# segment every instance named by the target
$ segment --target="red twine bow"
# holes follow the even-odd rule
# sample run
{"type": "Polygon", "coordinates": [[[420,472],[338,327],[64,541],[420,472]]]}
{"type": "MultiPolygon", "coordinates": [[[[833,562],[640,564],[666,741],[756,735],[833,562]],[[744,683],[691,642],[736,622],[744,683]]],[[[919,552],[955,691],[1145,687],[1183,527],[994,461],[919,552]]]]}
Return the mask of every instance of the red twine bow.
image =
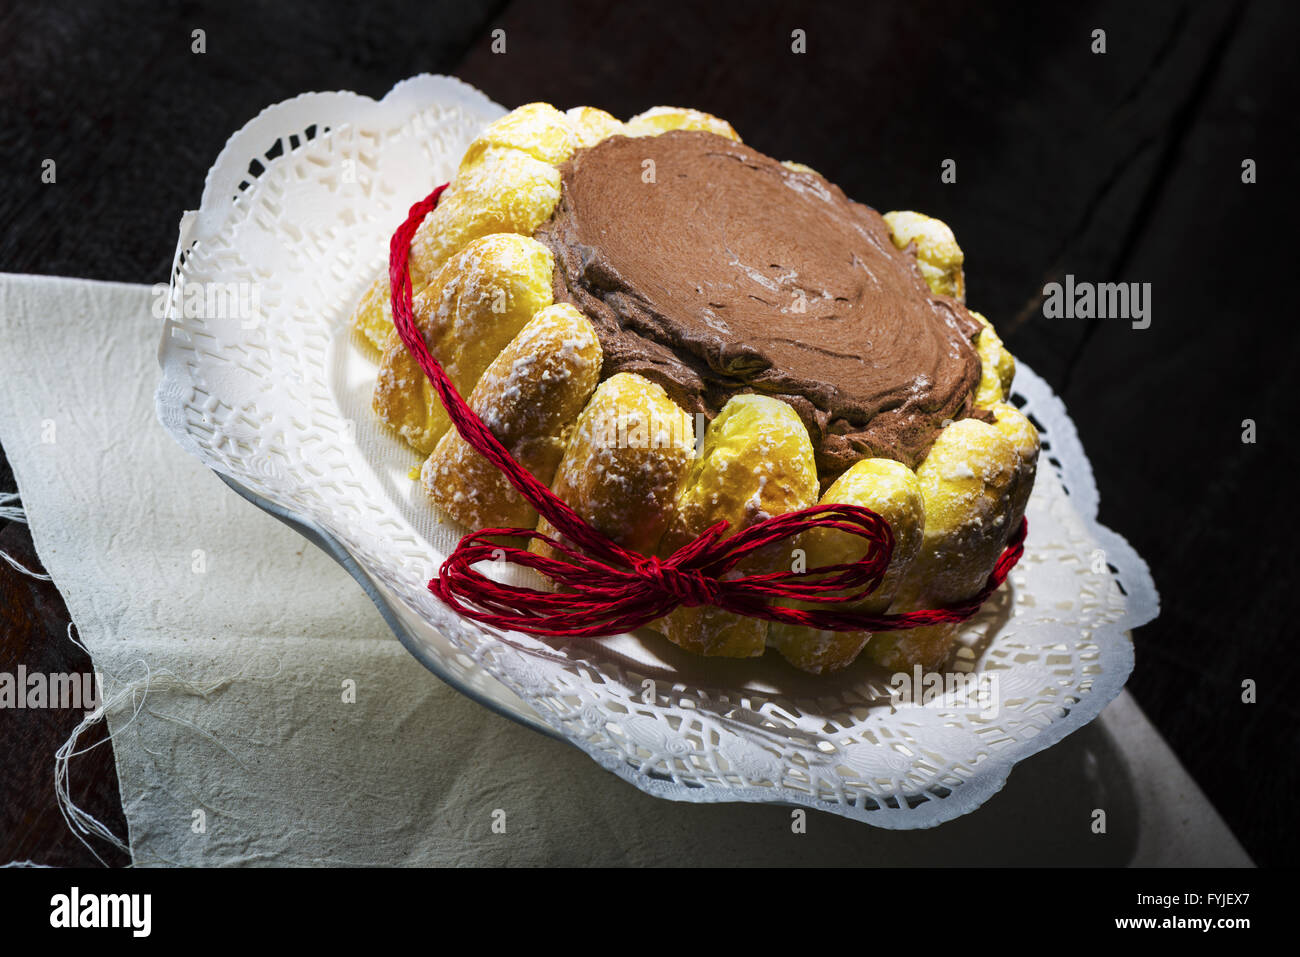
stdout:
{"type": "Polygon", "coordinates": [[[516,461],[467,404],[430,353],[414,321],[408,258],[413,235],[447,188],[446,183],[413,207],[390,241],[390,276],[394,322],[400,337],[434,387],[461,438],[496,467],[562,538],[553,538],[530,529],[490,528],[466,534],[427,587],[450,608],[475,621],[541,636],[596,637],[634,630],[680,607],[713,606],[744,616],[832,631],[891,631],[969,619],[1002,583],[1021,556],[1028,523],[1022,520],[981,591],[965,602],[945,608],[876,615],[818,607],[806,609],[770,604],[772,599],[798,600],[820,606],[858,601],[877,589],[888,567],[895,541],[886,520],[866,507],[842,504],[819,505],[764,520],[723,539],[729,523],[722,520],[665,559],[632,552],[593,528],[516,461]],[[742,560],[756,551],[815,527],[833,528],[867,540],[867,553],[856,562],[796,571],[744,575],[733,573],[742,560]],[[505,561],[536,570],[563,588],[554,592],[497,582],[476,570],[476,563],[505,561]],[[562,557],[545,556],[492,540],[501,536],[543,541],[562,557]]]}

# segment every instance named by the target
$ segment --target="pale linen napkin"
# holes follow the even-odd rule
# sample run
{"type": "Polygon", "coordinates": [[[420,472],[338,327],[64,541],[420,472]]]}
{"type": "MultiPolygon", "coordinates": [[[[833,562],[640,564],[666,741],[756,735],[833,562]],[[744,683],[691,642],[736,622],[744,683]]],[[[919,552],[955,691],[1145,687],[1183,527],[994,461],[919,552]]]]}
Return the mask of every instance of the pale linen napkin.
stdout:
{"type": "Polygon", "coordinates": [[[645,796],[571,748],[504,719],[449,689],[405,652],[354,580],[316,548],[239,497],[171,440],[153,417],[160,328],[149,287],[0,274],[0,440],[14,469],[38,553],[66,601],[77,631],[113,694],[129,691],[108,713],[131,849],[137,864],[1003,864],[1250,864],[1244,852],[1126,693],[1089,726],[1015,770],[1005,790],[971,815],[926,832],[891,832],[813,812],[797,834],[789,807],[677,804],[645,796]],[[1097,808],[1106,810],[1106,834],[1092,831],[1097,808]],[[346,701],[346,683],[355,682],[355,703],[346,701]]]}

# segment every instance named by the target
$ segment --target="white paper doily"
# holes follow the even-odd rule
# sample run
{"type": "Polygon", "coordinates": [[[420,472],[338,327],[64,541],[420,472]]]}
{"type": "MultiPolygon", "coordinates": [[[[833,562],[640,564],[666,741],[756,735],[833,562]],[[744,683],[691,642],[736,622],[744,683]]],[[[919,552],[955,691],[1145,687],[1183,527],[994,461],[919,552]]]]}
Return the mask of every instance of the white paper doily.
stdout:
{"type": "Polygon", "coordinates": [[[464,530],[439,521],[407,473],[420,458],[386,431],[369,410],[376,357],[346,326],[350,309],[386,257],[388,239],[410,205],[449,178],[476,131],[505,111],[474,89],[452,78],[422,76],[400,83],[380,102],[351,93],[310,93],[267,109],[232,137],[209,173],[200,209],[183,217],[160,351],[159,419],[182,446],[272,512],[296,524],[343,561],[373,596],[407,646],[436,673],[485,703],[569,741],[645,792],[674,800],[775,802],[815,807],[888,828],[928,827],[970,811],[1002,787],[1013,765],[1087,723],[1120,691],[1133,666],[1130,629],[1155,617],[1157,594],[1144,562],[1121,537],[1096,523],[1098,497],[1089,464],[1063,405],[1042,380],[1021,364],[1013,398],[1038,425],[1043,443],[1025,558],[964,634],[954,668],[996,679],[996,701],[893,707],[887,675],[863,660],[841,675],[815,679],[771,658],[734,662],[695,658],[651,634],[561,644],[487,628],[454,616],[424,586],[464,530]]]}

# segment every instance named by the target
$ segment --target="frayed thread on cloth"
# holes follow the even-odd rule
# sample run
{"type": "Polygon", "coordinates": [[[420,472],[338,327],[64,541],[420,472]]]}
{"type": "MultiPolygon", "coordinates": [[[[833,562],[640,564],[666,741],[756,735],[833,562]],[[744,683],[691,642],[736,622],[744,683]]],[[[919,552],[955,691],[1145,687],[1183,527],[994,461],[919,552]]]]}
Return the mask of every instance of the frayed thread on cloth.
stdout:
{"type": "Polygon", "coordinates": [[[6,552],[0,551],[0,558],[6,562],[20,573],[37,580],[46,581],[53,581],[49,575],[37,572],[25,566],[6,552]]]}
{"type": "MultiPolygon", "coordinates": [[[[102,687],[100,706],[85,716],[55,753],[55,789],[57,805],[70,830],[102,865],[108,865],[86,838],[92,835],[106,841],[126,854],[131,854],[128,845],[107,826],[92,815],[78,807],[71,797],[68,780],[69,763],[72,757],[88,753],[110,739],[106,737],[83,750],[77,750],[77,742],[82,734],[104,719],[108,708],[122,700],[122,693],[117,691],[112,699],[104,700],[102,687]]],[[[73,634],[73,622],[67,624],[67,638],[89,655],[89,651],[73,634]]]]}
{"type": "MultiPolygon", "coordinates": [[[[165,682],[187,692],[205,697],[242,676],[242,672],[202,684],[189,681],[168,670],[155,671],[141,658],[132,664],[144,670],[142,677],[126,680],[117,675],[107,675],[113,686],[112,694],[105,696],[105,687],[100,687],[100,705],[86,714],[55,753],[54,771],[56,803],[69,829],[101,865],[108,865],[88,839],[97,838],[131,856],[130,846],[107,825],[78,806],[72,798],[69,780],[70,763],[73,758],[86,754],[110,740],[108,736],[85,748],[79,748],[78,743],[84,734],[105,720],[108,713],[129,702],[133,713],[118,732],[130,726],[146,709],[145,704],[150,690],[156,682],[165,682]]],[[[27,518],[17,492],[1,492],[0,497],[0,519],[27,524],[27,518]]],[[[51,576],[32,570],[4,551],[0,551],[0,558],[20,573],[37,580],[52,581],[51,576]]],[[[90,651],[73,635],[74,623],[67,624],[67,638],[90,657],[90,651]]],[[[6,868],[47,867],[31,861],[13,861],[0,866],[6,868]]],[[[152,715],[194,726],[178,718],[149,711],[152,715]]],[[[196,731],[208,735],[202,729],[195,727],[196,731]]]]}
{"type": "Polygon", "coordinates": [[[26,524],[27,520],[17,492],[0,492],[0,520],[7,520],[26,524]]]}
{"type": "MultiPolygon", "coordinates": [[[[152,688],[162,683],[200,697],[206,697],[245,675],[245,668],[231,675],[200,683],[183,678],[168,669],[155,670],[141,657],[128,667],[142,669],[143,673],[139,678],[126,679],[117,674],[106,674],[99,706],[86,715],[55,754],[55,787],[57,804],[70,830],[101,864],[106,864],[89,841],[90,836],[98,838],[134,857],[127,843],[114,834],[108,826],[76,805],[71,796],[69,784],[69,766],[71,759],[86,754],[110,740],[107,736],[83,749],[77,746],[81,736],[106,718],[108,713],[129,704],[132,716],[116,730],[119,735],[143,714],[180,723],[215,741],[210,734],[187,720],[147,709],[146,702],[152,688]],[[111,684],[111,693],[104,693],[111,684]]],[[[88,649],[73,636],[74,623],[69,622],[67,632],[69,640],[89,654],[88,649]]],[[[238,761],[237,757],[219,742],[215,743],[238,761]]]]}
{"type": "MultiPolygon", "coordinates": [[[[7,520],[27,524],[26,513],[19,502],[19,496],[17,492],[5,492],[0,494],[0,520],[7,520]]],[[[22,574],[37,580],[51,581],[50,576],[28,568],[8,553],[0,550],[0,558],[22,574]]]]}

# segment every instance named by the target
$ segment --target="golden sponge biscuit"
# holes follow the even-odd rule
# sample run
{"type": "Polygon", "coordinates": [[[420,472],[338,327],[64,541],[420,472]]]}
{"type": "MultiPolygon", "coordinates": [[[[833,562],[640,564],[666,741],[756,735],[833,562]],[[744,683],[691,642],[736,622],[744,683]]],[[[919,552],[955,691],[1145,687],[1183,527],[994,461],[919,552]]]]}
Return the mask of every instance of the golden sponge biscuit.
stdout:
{"type": "Polygon", "coordinates": [[[988,409],[1009,396],[1015,372],[1015,359],[1006,348],[989,320],[981,314],[971,310],[971,314],[983,325],[975,344],[981,363],[981,378],[975,393],[975,405],[980,408],[988,409]]]}
{"type": "MultiPolygon", "coordinates": [[[[556,304],[540,310],[490,364],[467,399],[469,406],[520,464],[542,483],[550,486],[566,446],[571,429],[598,382],[603,354],[590,322],[570,304],[556,304]]],[[[497,468],[468,445],[454,428],[444,433],[422,469],[422,484],[430,499],[455,521],[474,529],[490,527],[533,528],[538,514],[497,468]]]]}
{"type": "Polygon", "coordinates": [[[581,148],[590,147],[611,136],[625,133],[624,124],[607,112],[593,107],[576,107],[566,111],[565,115],[571,124],[575,135],[581,148]]]}
{"type": "Polygon", "coordinates": [[[426,219],[413,239],[410,258],[413,288],[417,292],[450,257],[478,238],[494,233],[514,233],[529,236],[552,215],[560,195],[561,179],[557,167],[517,149],[502,147],[488,147],[478,157],[475,163],[460,173],[443,195],[437,207],[426,219]]]}
{"type": "MultiPolygon", "coordinates": [[[[512,232],[530,236],[553,212],[560,193],[560,178],[556,165],[568,159],[579,146],[588,145],[569,117],[548,104],[536,103],[517,108],[488,126],[468,147],[454,179],[415,234],[409,259],[413,293],[418,294],[449,258],[473,240],[489,234],[512,232]]],[[[386,349],[388,333],[392,328],[391,291],[386,269],[382,270],[367,288],[352,315],[351,324],[381,351],[386,349]]]]}
{"type": "Polygon", "coordinates": [[[740,137],[729,123],[713,115],[692,109],[663,106],[657,106],[633,117],[625,125],[626,136],[652,136],[675,130],[692,130],[712,133],[740,142],[740,137]]]}
{"type": "Polygon", "coordinates": [[[1025,415],[1008,402],[998,402],[990,408],[995,417],[994,427],[1011,443],[1018,456],[1014,489],[1010,497],[1011,504],[1008,519],[1009,530],[1013,532],[1021,522],[1035,481],[1037,460],[1040,449],[1040,440],[1037,430],[1025,415]]]}
{"type": "Polygon", "coordinates": [[[1012,529],[1008,527],[1007,503],[1016,483],[1019,455],[1009,440],[994,426],[975,419],[961,419],[942,430],[931,451],[916,471],[927,511],[923,546],[909,580],[922,582],[926,594],[942,604],[958,601],[978,591],[998,558],[1012,529]]]}
{"type": "Polygon", "coordinates": [[[893,673],[912,674],[914,668],[919,665],[924,672],[938,672],[946,667],[956,641],[959,625],[954,622],[934,625],[925,625],[901,631],[885,632],[874,635],[865,650],[866,657],[893,673]]]}
{"type": "Polygon", "coordinates": [[[386,273],[375,279],[366,289],[354,310],[349,323],[363,335],[365,339],[381,352],[386,349],[389,335],[393,330],[394,324],[391,308],[391,291],[388,277],[386,273]]]}
{"type": "Polygon", "coordinates": [[[783,161],[781,165],[793,171],[818,176],[822,175],[818,171],[803,163],[794,161],[783,161]]]}
{"type": "Polygon", "coordinates": [[[569,159],[580,144],[573,123],[566,114],[547,103],[530,103],[515,109],[492,123],[470,144],[459,165],[458,175],[463,174],[482,161],[487,152],[498,149],[511,149],[518,150],[544,163],[557,165],[569,159]]]}
{"type": "MultiPolygon", "coordinates": [[[[1021,467],[1020,456],[1013,444],[994,426],[975,419],[962,419],[944,428],[917,473],[925,508],[926,521],[921,549],[900,586],[892,612],[942,606],[964,600],[981,590],[1014,529],[1009,520],[1021,467]]],[[[876,662],[899,672],[918,664],[928,670],[940,669],[947,659],[958,625],[943,624],[875,635],[865,651],[876,662]]]]}
{"type": "MultiPolygon", "coordinates": [[[[631,550],[651,555],[672,518],[678,488],[687,472],[694,452],[694,432],[691,419],[658,385],[638,375],[621,372],[600,383],[578,419],[556,473],[552,491],[590,525],[631,550]]],[[[537,531],[555,538],[555,529],[543,517],[537,531]]],[[[547,554],[550,546],[534,541],[529,549],[547,554]]]]}
{"type": "MultiPolygon", "coordinates": [[[[794,602],[792,606],[880,614],[889,607],[921,547],[925,522],[925,505],[917,475],[900,462],[887,459],[865,459],[855,464],[838,478],[821,498],[819,504],[848,504],[869,508],[887,521],[894,536],[894,548],[889,566],[879,587],[868,598],[848,604],[824,605],[808,602],[794,602]]],[[[821,673],[838,670],[852,663],[873,636],[868,632],[836,632],[772,622],[768,641],[787,661],[804,671],[821,673]]],[[[868,545],[864,539],[845,532],[818,527],[800,535],[796,546],[803,550],[807,569],[856,562],[866,554],[868,545]]]]}
{"type": "Polygon", "coordinates": [[[964,302],[965,294],[963,266],[964,256],[951,229],[940,220],[912,211],[893,211],[883,216],[890,229],[893,242],[898,249],[905,249],[912,244],[923,277],[934,292],[950,296],[964,302]]]}
{"type": "MultiPolygon", "coordinates": [[[[462,395],[469,393],[486,367],[536,312],[553,302],[551,283],[554,259],[549,249],[529,237],[506,233],[481,237],[456,254],[414,300],[413,316],[430,352],[462,395]]],[[[375,412],[417,450],[430,453],[449,424],[445,410],[419,366],[393,329],[386,344],[372,402],[375,412]]]]}
{"type": "MultiPolygon", "coordinates": [[[[727,537],[766,518],[805,508],[816,502],[819,487],[814,454],[806,428],[790,405],[768,396],[747,394],[733,396],[709,425],[700,452],[676,500],[676,514],[659,550],[666,555],[686,544],[721,519],[730,522],[727,537]]],[[[765,651],[768,622],[708,606],[680,607],[653,626],[676,644],[698,654],[728,657],[760,656],[765,651]]],[[[788,568],[791,552],[784,546],[772,546],[776,550],[753,554],[734,569],[740,574],[788,568]]]]}

